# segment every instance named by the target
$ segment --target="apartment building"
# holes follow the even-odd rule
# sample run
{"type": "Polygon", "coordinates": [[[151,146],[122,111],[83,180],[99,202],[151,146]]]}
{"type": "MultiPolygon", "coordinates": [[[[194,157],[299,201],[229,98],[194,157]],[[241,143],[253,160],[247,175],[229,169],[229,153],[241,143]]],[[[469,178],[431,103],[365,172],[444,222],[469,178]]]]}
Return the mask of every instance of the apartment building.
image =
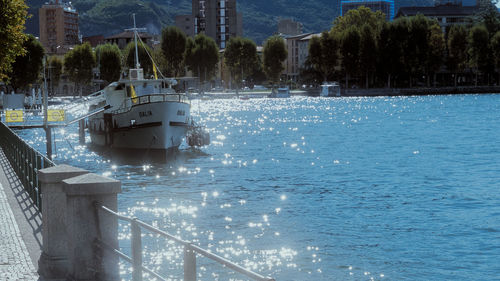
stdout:
{"type": "Polygon", "coordinates": [[[302,31],[303,27],[302,23],[294,21],[293,19],[280,19],[278,23],[278,33],[281,34],[290,35],[292,36],[302,34],[302,31]]]}
{"type": "Polygon", "coordinates": [[[50,0],[39,9],[39,21],[40,41],[48,54],[65,54],[73,45],[80,43],[78,20],[78,14],[71,4],[71,2],[65,2],[62,0],[50,0]]]}
{"type": "Polygon", "coordinates": [[[287,58],[285,62],[285,69],[283,73],[287,78],[287,80],[297,81],[301,70],[304,66],[308,55],[308,51],[309,41],[312,38],[313,34],[308,33],[292,36],[287,36],[284,38],[286,43],[288,54],[287,58]]]}
{"type": "Polygon", "coordinates": [[[176,23],[177,27],[184,31],[189,36],[194,36],[198,34],[203,33],[215,40],[220,49],[225,49],[230,37],[243,36],[242,19],[242,14],[237,12],[236,5],[236,0],[192,0],[192,15],[181,15],[176,17],[176,23]]]}

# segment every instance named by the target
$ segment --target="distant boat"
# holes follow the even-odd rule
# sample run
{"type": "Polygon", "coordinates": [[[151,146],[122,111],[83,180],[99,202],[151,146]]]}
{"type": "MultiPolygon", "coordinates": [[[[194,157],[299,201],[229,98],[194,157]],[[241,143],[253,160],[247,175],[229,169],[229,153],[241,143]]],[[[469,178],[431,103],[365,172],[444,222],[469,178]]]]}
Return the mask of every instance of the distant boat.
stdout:
{"type": "Polygon", "coordinates": [[[281,88],[276,89],[278,90],[273,89],[271,93],[268,97],[271,98],[289,98],[290,96],[290,92],[288,87],[283,87],[281,88]]]}
{"type": "Polygon", "coordinates": [[[321,85],[321,89],[320,96],[323,97],[341,97],[340,86],[337,82],[325,82],[325,83],[321,85]]]}

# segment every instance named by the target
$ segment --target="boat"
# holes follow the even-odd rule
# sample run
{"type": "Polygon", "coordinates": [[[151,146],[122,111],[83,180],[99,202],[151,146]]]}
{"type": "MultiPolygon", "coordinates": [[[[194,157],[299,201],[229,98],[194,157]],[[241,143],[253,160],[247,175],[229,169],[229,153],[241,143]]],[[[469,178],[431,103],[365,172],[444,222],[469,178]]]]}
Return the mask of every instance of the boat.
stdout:
{"type": "Polygon", "coordinates": [[[155,77],[150,79],[144,78],[143,70],[140,65],[137,53],[137,30],[134,17],[134,28],[136,53],[135,57],[136,67],[129,70],[128,76],[110,84],[101,91],[94,95],[101,98],[89,108],[89,112],[95,112],[100,108],[105,109],[89,117],[87,125],[92,145],[109,147],[113,149],[126,149],[156,151],[166,151],[179,147],[185,138],[190,143],[197,146],[204,146],[210,142],[208,133],[195,123],[190,117],[190,102],[188,96],[184,93],[176,93],[172,88],[177,82],[172,78],[158,78],[155,72],[155,77]]]}
{"type": "Polygon", "coordinates": [[[271,98],[289,98],[290,96],[290,92],[288,87],[281,87],[283,88],[273,89],[271,93],[268,97],[271,98]]]}
{"type": "Polygon", "coordinates": [[[321,89],[320,96],[323,97],[341,97],[340,86],[337,82],[325,82],[325,83],[321,85],[321,89]]]}

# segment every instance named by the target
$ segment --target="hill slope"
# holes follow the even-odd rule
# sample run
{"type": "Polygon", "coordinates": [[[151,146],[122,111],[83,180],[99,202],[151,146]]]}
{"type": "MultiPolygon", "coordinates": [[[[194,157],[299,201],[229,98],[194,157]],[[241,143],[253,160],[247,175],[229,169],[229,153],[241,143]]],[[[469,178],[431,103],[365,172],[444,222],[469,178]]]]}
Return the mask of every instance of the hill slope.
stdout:
{"type": "MultiPolygon", "coordinates": [[[[132,25],[130,16],[132,12],[136,13],[138,26],[145,26],[153,33],[159,33],[162,27],[174,24],[175,15],[191,13],[191,0],[71,0],[80,15],[80,31],[83,36],[97,35],[101,34],[105,36],[121,32],[124,28],[128,28],[132,25]]],[[[277,30],[277,23],[279,18],[292,18],[304,24],[304,32],[320,32],[330,28],[334,19],[338,14],[338,1],[324,0],[238,0],[238,10],[243,13],[244,35],[254,40],[259,44],[277,30]]],[[[32,16],[27,23],[27,32],[38,35],[38,9],[48,0],[27,0],[32,16]]],[[[395,10],[402,6],[419,6],[432,5],[435,0],[396,0],[395,10]]]]}

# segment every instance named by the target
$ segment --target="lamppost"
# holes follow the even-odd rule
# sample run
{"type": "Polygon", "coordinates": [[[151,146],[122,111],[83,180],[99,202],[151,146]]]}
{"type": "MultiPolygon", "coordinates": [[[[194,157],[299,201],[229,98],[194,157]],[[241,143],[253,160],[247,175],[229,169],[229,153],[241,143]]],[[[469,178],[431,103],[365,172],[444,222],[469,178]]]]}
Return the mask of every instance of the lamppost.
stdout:
{"type": "Polygon", "coordinates": [[[43,63],[44,72],[43,70],[44,80],[43,100],[44,118],[44,129],[46,133],[46,150],[47,156],[51,161],[52,159],[52,138],[51,129],[48,125],[48,98],[47,79],[46,74],[47,60],[47,56],[44,56],[43,63]]]}

